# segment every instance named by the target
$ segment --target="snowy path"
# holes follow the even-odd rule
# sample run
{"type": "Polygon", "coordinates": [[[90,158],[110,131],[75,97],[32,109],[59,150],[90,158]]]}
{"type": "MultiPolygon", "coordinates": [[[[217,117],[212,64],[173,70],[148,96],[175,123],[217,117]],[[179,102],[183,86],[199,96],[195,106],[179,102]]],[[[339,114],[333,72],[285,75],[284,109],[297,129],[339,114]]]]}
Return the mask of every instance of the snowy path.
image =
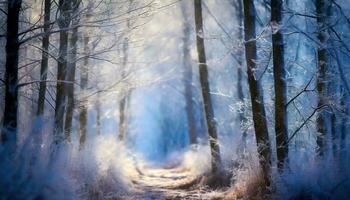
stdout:
{"type": "Polygon", "coordinates": [[[137,191],[133,199],[148,200],[194,200],[199,199],[203,200],[216,199],[221,199],[219,194],[215,192],[211,192],[197,186],[197,184],[199,179],[189,169],[185,169],[180,167],[168,169],[164,168],[147,168],[143,169],[138,178],[133,181],[135,190],[137,191]]]}

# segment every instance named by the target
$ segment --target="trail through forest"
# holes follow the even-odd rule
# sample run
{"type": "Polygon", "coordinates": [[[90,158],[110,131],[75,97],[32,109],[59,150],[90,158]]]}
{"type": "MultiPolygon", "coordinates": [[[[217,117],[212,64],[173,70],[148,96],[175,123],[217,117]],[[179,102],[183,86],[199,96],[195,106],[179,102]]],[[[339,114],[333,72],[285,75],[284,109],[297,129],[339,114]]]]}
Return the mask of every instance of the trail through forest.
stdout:
{"type": "Polygon", "coordinates": [[[96,0],[0,0],[0,200],[218,200],[271,200],[321,200],[350,200],[350,85],[350,0],[96,0]]]}
{"type": "Polygon", "coordinates": [[[199,185],[200,177],[191,169],[181,166],[174,166],[166,164],[162,166],[148,166],[146,165],[141,167],[135,166],[138,176],[133,178],[132,183],[133,183],[132,187],[135,191],[135,195],[130,199],[151,200],[166,200],[171,199],[180,200],[197,200],[222,199],[222,195],[218,192],[212,191],[207,188],[199,185]]]}

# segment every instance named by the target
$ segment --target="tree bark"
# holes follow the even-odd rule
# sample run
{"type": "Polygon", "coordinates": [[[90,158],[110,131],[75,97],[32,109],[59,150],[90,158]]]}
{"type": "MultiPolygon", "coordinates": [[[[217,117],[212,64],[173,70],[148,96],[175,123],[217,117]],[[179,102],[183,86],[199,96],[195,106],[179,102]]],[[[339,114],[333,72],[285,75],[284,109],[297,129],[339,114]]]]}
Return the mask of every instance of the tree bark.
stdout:
{"type": "MultiPolygon", "coordinates": [[[[84,96],[88,86],[89,62],[89,57],[90,51],[89,44],[90,38],[88,32],[89,31],[85,31],[83,38],[84,48],[84,59],[83,66],[80,67],[80,94],[79,96],[84,98],[84,96]]],[[[80,149],[82,149],[84,145],[86,140],[87,127],[87,113],[88,115],[87,106],[87,99],[84,99],[81,103],[81,104],[79,108],[79,139],[80,149]]],[[[84,20],[89,21],[91,17],[92,7],[92,1],[90,0],[89,2],[87,14],[86,15],[84,20]]]]}
{"type": "Polygon", "coordinates": [[[70,24],[70,0],[59,0],[59,7],[60,15],[58,21],[59,28],[63,30],[60,31],[59,48],[59,54],[57,70],[57,78],[55,108],[55,124],[54,143],[57,144],[61,143],[65,137],[63,133],[64,121],[64,115],[66,104],[65,105],[66,90],[65,92],[66,85],[65,81],[66,81],[67,68],[68,44],[68,31],[64,29],[68,28],[70,24]]]}
{"type": "MultiPolygon", "coordinates": [[[[78,29],[77,25],[79,24],[79,17],[75,15],[73,20],[72,18],[72,24],[73,28],[70,40],[70,45],[69,60],[67,74],[67,78],[68,84],[66,84],[67,104],[66,112],[65,125],[65,138],[70,141],[70,136],[71,132],[73,116],[74,108],[74,86],[76,70],[77,49],[78,35],[78,29]]],[[[74,0],[73,2],[72,0],[73,8],[73,15],[77,14],[80,3],[80,0],[74,0]]]]}
{"type": "Polygon", "coordinates": [[[206,118],[207,128],[208,126],[209,141],[211,150],[212,160],[211,164],[212,172],[215,174],[221,171],[221,159],[220,150],[215,122],[214,115],[210,93],[209,79],[208,74],[208,70],[206,62],[205,48],[203,36],[203,28],[202,5],[202,0],[194,0],[194,7],[196,31],[196,42],[198,55],[199,69],[200,80],[202,96],[203,96],[204,110],[206,118]]]}
{"type": "Polygon", "coordinates": [[[101,108],[100,93],[97,94],[96,107],[96,134],[99,135],[101,134],[101,108]]]}
{"type": "Polygon", "coordinates": [[[248,81],[251,99],[253,119],[254,124],[255,134],[259,156],[259,161],[261,166],[263,178],[266,185],[270,185],[270,177],[269,173],[270,167],[270,159],[271,155],[267,124],[264,104],[263,91],[259,80],[255,80],[254,71],[257,67],[255,62],[257,58],[256,36],[255,27],[256,13],[254,5],[253,0],[244,0],[244,22],[245,44],[245,50],[247,67],[247,71],[248,81]]]}
{"type": "Polygon", "coordinates": [[[183,45],[183,64],[184,68],[183,73],[183,80],[185,87],[185,97],[186,103],[185,107],[187,119],[187,123],[189,139],[190,144],[196,144],[197,140],[195,126],[193,111],[193,103],[192,80],[192,67],[191,63],[190,46],[190,37],[191,27],[186,8],[186,6],[185,2],[181,2],[181,9],[183,17],[183,35],[182,39],[183,45]]]}
{"type": "MultiPolygon", "coordinates": [[[[128,98],[129,94],[128,87],[126,93],[127,94],[122,94],[122,97],[120,101],[119,108],[119,115],[120,113],[119,120],[119,134],[118,136],[120,141],[124,140],[125,134],[125,130],[126,106],[126,102],[128,98]]],[[[121,76],[123,81],[126,77],[126,70],[128,58],[128,38],[125,38],[123,44],[123,56],[122,67],[123,67],[122,71],[122,75],[121,76]]]]}
{"type": "MultiPolygon", "coordinates": [[[[126,129],[127,107],[131,94],[131,90],[130,88],[126,88],[125,94],[122,94],[122,97],[119,103],[119,123],[118,125],[119,129],[119,133],[118,137],[120,141],[124,140],[125,136],[126,129]]],[[[129,38],[125,36],[122,49],[123,55],[122,67],[123,67],[121,75],[122,80],[125,80],[127,74],[127,68],[129,45],[129,38]]],[[[130,31],[131,26],[129,17],[126,21],[127,30],[130,31]]],[[[131,12],[133,0],[129,0],[128,11],[129,14],[131,12]]]]}
{"type": "Polygon", "coordinates": [[[276,137],[277,159],[278,168],[282,169],[285,161],[288,159],[288,130],[287,107],[287,93],[286,72],[284,60],[284,40],[280,28],[282,21],[282,0],[271,0],[271,19],[272,33],[273,67],[274,84],[275,96],[275,131],[276,137]]]}
{"type": "Polygon", "coordinates": [[[7,150],[11,153],[14,153],[16,149],[18,125],[17,119],[18,113],[18,73],[19,51],[19,41],[18,37],[19,25],[19,17],[21,8],[22,0],[8,0],[7,3],[8,7],[7,14],[7,22],[6,45],[6,52],[5,81],[5,105],[3,117],[3,125],[1,133],[1,142],[7,146],[7,150]]]}
{"type": "Polygon", "coordinates": [[[43,30],[45,34],[43,37],[42,42],[42,57],[41,62],[40,77],[41,83],[40,81],[39,92],[38,103],[37,112],[37,116],[43,115],[44,114],[45,100],[46,91],[47,83],[46,85],[49,56],[48,54],[49,48],[50,37],[49,33],[50,29],[50,20],[51,4],[51,0],[45,0],[44,5],[44,30],[43,30]]]}
{"type": "MultiPolygon", "coordinates": [[[[80,69],[80,87],[81,85],[80,92],[80,96],[83,97],[87,89],[88,83],[88,74],[89,60],[88,56],[89,52],[89,36],[86,34],[84,37],[84,48],[85,54],[84,63],[82,67],[80,69]]],[[[79,140],[80,148],[82,148],[85,142],[86,138],[86,134],[87,130],[86,131],[87,121],[87,101],[85,98],[81,103],[79,113],[79,140]]]]}
{"type": "Polygon", "coordinates": [[[341,102],[342,112],[341,123],[340,132],[341,130],[340,139],[340,146],[341,152],[344,152],[346,149],[346,136],[348,132],[349,125],[348,124],[348,117],[350,112],[349,105],[349,94],[348,92],[344,92],[345,90],[343,89],[343,94],[341,97],[341,102]]]}
{"type": "MultiPolygon", "coordinates": [[[[239,49],[237,55],[237,64],[238,62],[237,71],[237,96],[239,101],[243,104],[244,104],[243,80],[243,73],[244,75],[243,68],[243,56],[243,50],[239,49]]],[[[239,27],[238,38],[239,42],[243,42],[243,9],[242,0],[236,0],[237,6],[237,18],[239,22],[239,27]]],[[[244,146],[243,145],[244,149],[246,146],[246,142],[247,132],[245,127],[244,129],[244,124],[245,124],[247,120],[244,113],[245,111],[243,106],[242,111],[238,113],[238,117],[240,124],[241,131],[242,137],[242,142],[244,146]]]]}
{"type": "MultiPolygon", "coordinates": [[[[325,99],[326,95],[326,86],[327,88],[326,79],[326,74],[329,67],[329,60],[326,47],[327,37],[326,39],[327,31],[327,18],[330,14],[330,2],[327,0],[316,0],[316,4],[317,22],[318,32],[317,37],[320,43],[320,44],[317,48],[317,84],[316,86],[318,94],[318,98],[317,101],[318,107],[324,106],[326,103],[325,99]]],[[[317,139],[316,137],[317,149],[317,154],[321,157],[324,153],[324,138],[326,134],[327,130],[326,125],[327,120],[330,120],[326,110],[322,108],[317,114],[316,119],[317,139]]]]}

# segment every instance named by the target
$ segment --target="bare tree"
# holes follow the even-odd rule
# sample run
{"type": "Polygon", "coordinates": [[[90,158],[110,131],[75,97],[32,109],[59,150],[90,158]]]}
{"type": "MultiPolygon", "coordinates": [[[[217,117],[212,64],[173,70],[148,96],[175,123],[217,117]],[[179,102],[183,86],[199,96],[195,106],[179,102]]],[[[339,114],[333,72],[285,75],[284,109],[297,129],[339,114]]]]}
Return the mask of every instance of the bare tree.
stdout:
{"type": "Polygon", "coordinates": [[[201,88],[202,93],[207,126],[208,127],[209,141],[211,150],[212,160],[211,165],[213,174],[219,173],[221,169],[221,160],[220,149],[218,141],[218,137],[215,123],[214,114],[210,93],[209,79],[208,74],[208,70],[206,62],[206,56],[205,52],[203,23],[202,10],[202,0],[195,0],[194,3],[195,22],[196,28],[196,41],[198,56],[199,68],[199,72],[201,88]]]}
{"type": "Polygon", "coordinates": [[[42,57],[41,61],[40,80],[41,80],[39,88],[39,95],[38,100],[37,115],[43,115],[44,111],[47,82],[46,83],[47,78],[47,74],[49,57],[49,53],[50,33],[49,35],[50,27],[50,22],[51,4],[51,0],[45,0],[44,3],[44,26],[43,30],[45,34],[44,35],[42,39],[42,57]]]}
{"type": "Polygon", "coordinates": [[[59,13],[58,24],[59,28],[61,29],[59,35],[59,55],[57,65],[57,83],[56,88],[55,111],[55,126],[54,139],[54,143],[57,144],[61,142],[65,139],[63,134],[64,120],[64,115],[66,104],[65,105],[66,94],[65,89],[68,61],[67,63],[68,51],[68,33],[67,29],[69,28],[71,19],[71,1],[67,0],[60,0],[58,10],[59,8],[60,15],[59,13]]]}
{"type": "MultiPolygon", "coordinates": [[[[119,140],[124,140],[125,136],[126,128],[127,108],[127,103],[130,99],[131,93],[131,89],[126,87],[126,91],[125,95],[123,92],[121,99],[119,103],[119,126],[118,124],[119,130],[119,134],[118,136],[119,140]]],[[[124,80],[126,79],[128,70],[129,42],[130,38],[126,37],[125,37],[123,42],[122,45],[122,54],[123,52],[122,66],[121,79],[124,80]]],[[[131,29],[131,20],[129,15],[126,21],[127,33],[128,35],[131,29]]],[[[130,14],[134,0],[129,0],[128,5],[128,9],[127,13],[130,14]]]]}
{"type": "Polygon", "coordinates": [[[19,30],[19,18],[22,2],[21,0],[7,0],[7,18],[6,41],[6,55],[5,80],[4,79],[5,86],[5,107],[3,117],[3,127],[1,133],[1,141],[6,144],[8,149],[10,153],[14,153],[16,146],[17,139],[18,123],[17,119],[18,115],[18,73],[19,51],[19,47],[20,45],[18,36],[19,30]]]}
{"type": "Polygon", "coordinates": [[[253,119],[255,134],[259,156],[260,166],[261,164],[263,178],[266,185],[270,185],[270,178],[269,174],[270,166],[270,156],[271,158],[270,146],[265,110],[263,95],[263,91],[259,80],[256,79],[254,74],[257,67],[256,63],[257,59],[256,35],[255,28],[256,12],[253,0],[244,0],[244,23],[245,45],[245,53],[246,57],[247,69],[248,81],[251,99],[253,119]]]}
{"type": "MultiPolygon", "coordinates": [[[[315,4],[316,6],[317,22],[318,32],[317,36],[319,43],[317,50],[317,86],[318,98],[317,103],[319,108],[324,106],[327,104],[326,97],[327,96],[326,91],[327,84],[326,79],[327,72],[330,64],[326,46],[327,44],[328,21],[327,18],[329,17],[331,10],[331,4],[329,0],[316,0],[315,4]]],[[[324,153],[324,138],[327,131],[326,126],[326,121],[330,120],[327,113],[326,109],[320,109],[316,117],[316,122],[317,136],[316,140],[317,144],[317,152],[321,157],[324,153]]]]}
{"type": "MultiPolygon", "coordinates": [[[[125,136],[125,128],[126,110],[126,103],[129,96],[129,90],[130,89],[126,88],[127,91],[126,94],[121,94],[123,95],[120,101],[119,106],[119,129],[119,134],[118,136],[120,140],[123,140],[125,136]]],[[[123,68],[122,71],[122,80],[124,79],[125,81],[126,74],[126,70],[128,58],[128,50],[129,46],[128,42],[128,38],[124,38],[124,41],[122,45],[123,53],[123,59],[122,64],[123,68]]]]}
{"type": "Polygon", "coordinates": [[[66,96],[67,100],[65,122],[64,128],[65,130],[65,136],[69,141],[72,126],[72,122],[74,109],[74,83],[75,81],[77,53],[78,31],[78,26],[80,17],[78,14],[79,6],[81,2],[80,0],[73,0],[72,3],[72,24],[73,28],[72,33],[70,38],[69,59],[68,67],[67,71],[67,75],[66,79],[70,83],[66,84],[66,96]]]}
{"type": "MultiPolygon", "coordinates": [[[[84,53],[84,57],[83,64],[80,68],[80,97],[83,97],[85,94],[88,86],[89,64],[89,59],[90,49],[89,45],[90,37],[88,31],[85,31],[83,37],[84,53]]],[[[86,139],[87,125],[87,113],[88,115],[87,107],[87,103],[88,99],[84,99],[79,106],[79,129],[78,131],[79,135],[79,139],[80,149],[83,148],[86,139]]],[[[93,4],[92,0],[89,0],[87,12],[85,16],[85,20],[88,21],[90,20],[92,16],[91,14],[93,6],[93,4]]]]}
{"type": "MultiPolygon", "coordinates": [[[[244,50],[240,48],[239,47],[235,61],[236,60],[238,65],[237,68],[237,80],[236,84],[237,88],[237,96],[239,101],[243,104],[245,100],[244,99],[243,85],[244,75],[244,70],[243,72],[244,66],[244,62],[243,64],[244,58],[244,50]]],[[[236,10],[236,16],[239,23],[238,39],[239,43],[243,41],[243,9],[242,0],[234,0],[233,4],[236,10]]],[[[244,113],[245,112],[244,107],[243,107],[241,111],[238,114],[238,118],[240,123],[242,135],[242,141],[245,147],[246,142],[247,132],[246,128],[244,126],[247,120],[244,113]]]]}
{"type": "Polygon", "coordinates": [[[275,129],[276,139],[277,157],[278,167],[281,169],[283,166],[284,161],[288,158],[288,146],[287,142],[288,138],[288,130],[287,107],[287,94],[286,71],[284,61],[284,44],[283,35],[280,28],[282,21],[282,0],[271,0],[271,16],[272,38],[272,45],[274,81],[275,97],[275,129]]]}

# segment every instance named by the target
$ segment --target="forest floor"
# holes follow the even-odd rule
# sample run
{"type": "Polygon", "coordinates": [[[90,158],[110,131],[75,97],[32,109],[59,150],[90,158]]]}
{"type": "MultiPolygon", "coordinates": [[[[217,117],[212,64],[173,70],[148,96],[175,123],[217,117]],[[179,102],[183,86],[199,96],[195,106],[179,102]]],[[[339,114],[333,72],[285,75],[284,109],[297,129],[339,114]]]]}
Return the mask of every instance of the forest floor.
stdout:
{"type": "Polygon", "coordinates": [[[135,193],[134,199],[147,200],[181,200],[194,200],[199,199],[203,200],[216,199],[221,199],[222,195],[217,192],[208,190],[207,188],[200,186],[199,181],[200,181],[199,177],[193,174],[190,169],[179,167],[172,168],[144,168],[140,174],[138,179],[132,181],[134,185],[135,193]]]}

